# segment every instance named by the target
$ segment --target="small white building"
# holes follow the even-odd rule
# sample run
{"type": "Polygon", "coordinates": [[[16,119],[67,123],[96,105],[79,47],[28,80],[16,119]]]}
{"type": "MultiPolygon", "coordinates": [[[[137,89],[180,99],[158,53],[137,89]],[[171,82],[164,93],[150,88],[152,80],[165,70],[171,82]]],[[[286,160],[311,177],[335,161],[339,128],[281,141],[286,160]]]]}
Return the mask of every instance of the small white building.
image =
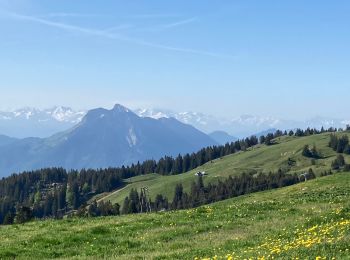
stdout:
{"type": "Polygon", "coordinates": [[[200,171],[196,173],[195,172],[195,176],[204,176],[208,174],[204,171],[200,171]]]}

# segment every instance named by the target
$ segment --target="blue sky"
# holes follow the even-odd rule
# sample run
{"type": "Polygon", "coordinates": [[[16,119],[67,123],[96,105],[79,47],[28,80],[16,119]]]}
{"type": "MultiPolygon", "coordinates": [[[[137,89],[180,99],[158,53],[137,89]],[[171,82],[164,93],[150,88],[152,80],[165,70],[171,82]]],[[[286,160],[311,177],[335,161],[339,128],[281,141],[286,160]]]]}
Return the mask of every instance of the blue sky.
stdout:
{"type": "Polygon", "coordinates": [[[180,111],[189,110],[221,115],[258,114],[293,119],[317,116],[348,117],[350,81],[350,1],[301,1],[243,0],[211,1],[207,0],[179,1],[125,1],[107,0],[103,1],[69,0],[51,1],[45,0],[0,0],[0,108],[5,109],[25,106],[48,107],[55,105],[65,105],[77,108],[110,107],[117,102],[133,108],[142,107],[157,107],[180,111]]]}

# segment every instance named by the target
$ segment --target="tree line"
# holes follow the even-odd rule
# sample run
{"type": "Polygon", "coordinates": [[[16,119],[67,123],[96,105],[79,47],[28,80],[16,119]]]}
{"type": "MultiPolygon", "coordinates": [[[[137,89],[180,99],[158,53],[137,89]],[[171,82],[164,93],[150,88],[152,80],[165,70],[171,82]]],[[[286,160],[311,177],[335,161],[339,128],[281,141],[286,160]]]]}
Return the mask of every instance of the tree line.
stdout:
{"type": "MultiPolygon", "coordinates": [[[[217,183],[210,183],[204,186],[203,177],[198,175],[196,182],[192,182],[189,193],[185,192],[182,184],[180,183],[176,185],[173,198],[170,203],[167,198],[160,194],[157,195],[154,201],[151,201],[148,197],[152,211],[185,209],[192,208],[235,197],[250,193],[272,189],[289,186],[304,181],[296,174],[288,174],[279,170],[279,172],[266,174],[260,173],[255,176],[252,174],[244,173],[239,176],[231,176],[226,179],[219,180],[217,183]]],[[[143,193],[139,194],[136,189],[132,189],[129,195],[125,198],[121,214],[141,213],[147,211],[142,211],[142,203],[145,201],[142,199],[143,193]]],[[[311,168],[308,173],[308,180],[316,177],[311,168]]]]}
{"type": "Polygon", "coordinates": [[[16,222],[20,223],[21,219],[27,219],[22,216],[30,216],[36,218],[62,218],[66,213],[77,209],[89,199],[96,194],[111,191],[120,187],[123,185],[123,174],[113,168],[94,170],[84,170],[77,171],[73,170],[68,172],[62,168],[49,168],[33,171],[24,172],[21,174],[14,174],[7,178],[3,178],[0,182],[0,223],[9,224],[16,222]]]}
{"type": "Polygon", "coordinates": [[[321,158],[321,155],[314,144],[312,148],[311,149],[309,145],[305,145],[302,152],[302,155],[309,158],[317,159],[321,158]]]}
{"type": "MultiPolygon", "coordinates": [[[[328,145],[331,148],[336,152],[339,153],[336,158],[336,159],[332,161],[331,166],[333,170],[338,170],[350,171],[350,165],[345,162],[345,158],[341,153],[350,154],[350,146],[349,139],[347,135],[343,135],[339,137],[335,134],[331,134],[330,139],[328,145]]],[[[348,125],[347,129],[349,132],[350,128],[348,125]]]]}
{"type": "Polygon", "coordinates": [[[349,139],[347,135],[344,135],[340,137],[334,134],[331,134],[328,146],[330,147],[335,151],[338,153],[341,153],[350,154],[350,150],[349,139]]]}

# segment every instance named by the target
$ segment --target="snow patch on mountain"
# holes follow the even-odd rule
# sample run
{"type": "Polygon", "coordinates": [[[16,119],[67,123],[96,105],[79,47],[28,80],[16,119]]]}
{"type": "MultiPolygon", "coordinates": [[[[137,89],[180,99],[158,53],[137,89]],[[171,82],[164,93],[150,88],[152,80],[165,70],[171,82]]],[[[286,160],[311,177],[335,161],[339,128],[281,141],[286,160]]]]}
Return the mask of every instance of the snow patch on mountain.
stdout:
{"type": "Polygon", "coordinates": [[[46,110],[45,112],[50,115],[55,119],[60,122],[68,122],[77,123],[81,121],[83,117],[86,113],[85,111],[75,111],[72,109],[68,107],[57,106],[59,107],[54,107],[54,108],[50,110],[46,110]]]}
{"type": "Polygon", "coordinates": [[[149,117],[155,119],[165,118],[169,118],[169,116],[165,113],[161,111],[152,109],[138,109],[134,111],[134,112],[141,117],[149,117]]]}
{"type": "Polygon", "coordinates": [[[60,131],[66,130],[80,122],[86,113],[84,110],[76,111],[68,107],[56,106],[49,109],[39,109],[27,107],[10,111],[0,111],[0,134],[21,138],[28,137],[47,137],[60,131]]]}
{"type": "Polygon", "coordinates": [[[128,134],[127,138],[126,138],[130,148],[133,148],[131,147],[136,146],[137,142],[137,138],[135,133],[133,129],[134,128],[130,128],[128,132],[128,134]]]}
{"type": "Polygon", "coordinates": [[[342,123],[342,124],[346,126],[346,125],[350,125],[350,120],[344,120],[340,122],[342,123]]]}
{"type": "MultiPolygon", "coordinates": [[[[313,127],[318,128],[341,127],[343,128],[350,123],[350,119],[339,119],[323,117],[315,117],[308,120],[289,120],[268,116],[244,115],[237,117],[219,117],[197,112],[186,111],[180,112],[176,112],[164,109],[137,109],[132,111],[122,105],[116,104],[113,109],[113,113],[118,113],[122,112],[129,113],[134,113],[141,117],[149,117],[158,120],[164,118],[174,118],[183,123],[191,125],[200,130],[208,134],[218,130],[224,131],[233,136],[241,138],[271,129],[289,129],[313,127]]],[[[11,111],[0,111],[0,134],[6,135],[19,138],[28,137],[47,137],[60,131],[64,131],[81,122],[87,112],[83,110],[75,110],[71,108],[63,106],[56,106],[49,109],[39,109],[27,107],[11,111]]],[[[101,119],[104,118],[105,110],[102,110],[99,115],[101,119]]],[[[132,144],[132,138],[130,143],[132,144]]]]}
{"type": "Polygon", "coordinates": [[[219,130],[224,131],[234,136],[240,137],[244,137],[264,131],[268,129],[281,129],[283,130],[299,128],[303,129],[309,127],[321,128],[322,126],[326,128],[333,127],[344,127],[348,124],[350,124],[350,120],[339,119],[320,117],[316,117],[309,120],[287,120],[268,116],[246,115],[231,118],[229,117],[218,117],[196,112],[175,112],[167,110],[155,109],[138,109],[134,112],[142,117],[149,117],[157,119],[164,117],[168,118],[172,117],[184,123],[192,125],[205,133],[210,133],[219,130]]]}
{"type": "Polygon", "coordinates": [[[235,118],[230,121],[230,124],[251,127],[255,127],[259,128],[262,127],[266,129],[266,127],[271,128],[275,128],[284,123],[279,119],[271,117],[265,117],[250,115],[242,115],[242,116],[235,118]]]}
{"type": "Polygon", "coordinates": [[[59,122],[67,122],[76,123],[80,122],[86,113],[86,111],[75,111],[68,107],[57,106],[50,109],[46,109],[42,110],[34,108],[28,107],[23,108],[12,111],[0,111],[0,119],[6,120],[19,119],[34,120],[43,122],[50,119],[55,120],[59,122]]]}

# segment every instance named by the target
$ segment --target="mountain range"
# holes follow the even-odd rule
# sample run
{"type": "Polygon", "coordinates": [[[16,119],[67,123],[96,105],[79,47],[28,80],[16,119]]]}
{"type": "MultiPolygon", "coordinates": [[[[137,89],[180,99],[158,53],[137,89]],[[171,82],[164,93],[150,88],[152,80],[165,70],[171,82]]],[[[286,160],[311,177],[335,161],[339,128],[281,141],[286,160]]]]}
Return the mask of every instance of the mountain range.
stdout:
{"type": "Polygon", "coordinates": [[[179,154],[194,152],[204,147],[218,144],[216,141],[192,126],[183,123],[173,118],[163,118],[155,119],[147,117],[140,117],[130,110],[120,105],[116,105],[110,110],[100,108],[88,111],[78,124],[67,130],[46,138],[33,138],[15,139],[4,136],[0,136],[0,176],[5,176],[15,172],[48,167],[63,167],[67,169],[96,168],[103,168],[127,165],[148,159],[158,159],[164,155],[175,156],[179,154]]]}
{"type": "Polygon", "coordinates": [[[226,118],[214,116],[196,112],[179,112],[179,113],[168,110],[156,109],[138,109],[134,111],[140,116],[154,118],[169,117],[173,117],[182,122],[193,125],[193,126],[202,131],[209,134],[216,131],[223,131],[234,137],[242,138],[245,137],[262,132],[271,132],[271,129],[277,129],[286,130],[299,128],[304,129],[311,127],[320,129],[322,126],[326,128],[332,127],[343,128],[350,123],[350,119],[341,119],[322,117],[315,117],[308,120],[290,120],[277,118],[252,115],[243,115],[235,118],[227,116],[226,118]]]}
{"type": "MultiPolygon", "coordinates": [[[[321,128],[323,125],[325,128],[334,127],[344,127],[348,124],[350,124],[350,120],[322,117],[316,117],[309,120],[290,120],[252,115],[244,115],[235,118],[227,116],[227,118],[219,117],[196,112],[174,112],[170,110],[162,109],[137,109],[133,111],[140,117],[148,117],[156,119],[165,118],[174,118],[183,123],[191,125],[203,132],[210,135],[214,132],[214,136],[216,131],[225,132],[225,134],[231,136],[223,140],[230,140],[244,137],[273,129],[281,129],[285,130],[299,128],[303,129],[309,127],[321,128]]],[[[0,134],[17,138],[36,137],[44,138],[65,130],[69,129],[79,123],[87,112],[86,110],[75,110],[69,107],[57,106],[50,109],[46,109],[42,110],[28,107],[12,111],[0,112],[0,134]]]]}
{"type": "Polygon", "coordinates": [[[0,134],[18,138],[35,137],[47,137],[57,132],[67,130],[81,121],[86,112],[87,111],[75,111],[68,107],[57,106],[52,108],[40,110],[35,108],[27,107],[11,111],[0,111],[0,134]]]}

